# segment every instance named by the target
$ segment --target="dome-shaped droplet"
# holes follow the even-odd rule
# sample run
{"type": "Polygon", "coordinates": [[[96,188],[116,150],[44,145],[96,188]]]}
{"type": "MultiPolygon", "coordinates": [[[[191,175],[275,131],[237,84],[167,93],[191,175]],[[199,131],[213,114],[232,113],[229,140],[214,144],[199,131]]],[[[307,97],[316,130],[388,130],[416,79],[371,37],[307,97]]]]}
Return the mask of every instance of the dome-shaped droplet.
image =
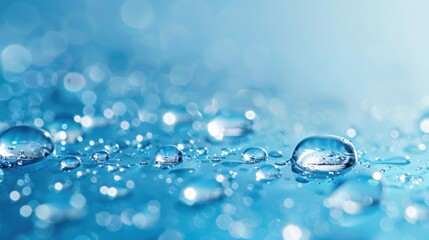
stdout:
{"type": "Polygon", "coordinates": [[[267,181],[274,180],[279,178],[281,174],[279,169],[272,165],[267,164],[267,165],[260,166],[256,172],[256,180],[259,181],[267,181]]]}
{"type": "Polygon", "coordinates": [[[183,160],[183,152],[180,150],[175,146],[171,145],[166,145],[168,146],[163,146],[158,149],[155,155],[155,166],[164,168],[164,167],[168,168],[178,164],[182,162],[183,160]]]}
{"type": "Polygon", "coordinates": [[[0,167],[13,167],[17,165],[24,165],[33,163],[38,161],[51,154],[54,149],[54,145],[50,135],[47,131],[33,127],[27,126],[16,126],[8,129],[0,135],[0,167]]]}
{"type": "Polygon", "coordinates": [[[194,179],[181,190],[180,201],[190,206],[195,205],[199,205],[207,203],[222,198],[224,194],[224,190],[221,184],[213,179],[194,179]]]}
{"type": "Polygon", "coordinates": [[[354,147],[351,142],[343,138],[336,136],[313,136],[303,140],[296,146],[291,159],[292,165],[292,169],[294,172],[307,177],[318,178],[327,178],[343,174],[349,171],[355,164],[357,160],[357,155],[354,147]]]}
{"type": "Polygon", "coordinates": [[[104,150],[100,150],[101,151],[94,152],[92,155],[92,159],[95,161],[100,162],[102,162],[100,163],[105,162],[110,159],[110,156],[108,152],[104,150]]]}
{"type": "Polygon", "coordinates": [[[78,157],[72,156],[64,158],[63,158],[60,163],[60,169],[63,170],[71,170],[76,168],[80,166],[81,165],[81,161],[78,157]]]}
{"type": "Polygon", "coordinates": [[[251,148],[247,148],[243,153],[243,159],[244,163],[249,164],[258,163],[264,161],[266,161],[268,155],[265,149],[258,147],[249,147],[251,148]]]}
{"type": "Polygon", "coordinates": [[[377,205],[381,199],[382,189],[382,185],[380,181],[375,180],[369,176],[359,176],[350,179],[339,185],[332,193],[324,202],[325,206],[331,209],[339,210],[340,211],[351,215],[355,215],[360,214],[369,209],[377,205]]]}
{"type": "Polygon", "coordinates": [[[207,126],[207,130],[209,134],[214,140],[218,141],[227,140],[225,139],[231,140],[235,140],[240,138],[252,132],[253,126],[253,121],[246,118],[245,115],[225,113],[221,113],[215,117],[209,122],[207,126]]]}

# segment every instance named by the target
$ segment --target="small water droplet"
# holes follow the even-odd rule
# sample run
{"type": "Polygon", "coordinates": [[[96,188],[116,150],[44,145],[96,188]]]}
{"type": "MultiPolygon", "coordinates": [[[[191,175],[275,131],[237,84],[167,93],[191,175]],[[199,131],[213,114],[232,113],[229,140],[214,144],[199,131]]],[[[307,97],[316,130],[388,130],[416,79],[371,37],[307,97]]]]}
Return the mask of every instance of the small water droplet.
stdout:
{"type": "Polygon", "coordinates": [[[189,182],[189,184],[185,185],[181,192],[180,197],[180,201],[185,204],[191,206],[196,205],[200,205],[204,204],[220,199],[224,196],[224,191],[222,185],[218,182],[213,179],[195,179],[189,182]]]}
{"type": "Polygon", "coordinates": [[[72,156],[64,158],[63,158],[60,163],[60,169],[63,170],[71,170],[76,168],[80,166],[81,164],[81,162],[79,158],[72,156]]]}
{"type": "Polygon", "coordinates": [[[269,156],[275,158],[279,158],[283,157],[283,153],[280,151],[270,151],[269,154],[269,156]]]}
{"type": "Polygon", "coordinates": [[[253,126],[253,121],[246,118],[245,115],[226,113],[228,112],[222,112],[222,113],[213,118],[207,125],[207,130],[209,134],[213,139],[217,141],[228,140],[235,140],[240,138],[252,132],[253,126]]]}
{"type": "Polygon", "coordinates": [[[202,155],[206,155],[208,152],[208,148],[206,147],[201,147],[196,149],[196,153],[201,156],[202,155]]]}
{"type": "Polygon", "coordinates": [[[328,178],[346,173],[354,166],[357,160],[357,157],[355,149],[351,142],[343,138],[335,136],[314,136],[302,140],[296,147],[291,158],[292,166],[292,170],[296,173],[309,177],[316,178],[328,178]]]}
{"type": "Polygon", "coordinates": [[[155,166],[158,167],[165,168],[169,168],[181,163],[183,160],[183,152],[176,147],[176,146],[171,145],[167,145],[159,148],[155,154],[155,166]]]}
{"type": "Polygon", "coordinates": [[[259,181],[267,181],[274,180],[279,178],[281,174],[279,169],[272,165],[267,164],[260,167],[256,172],[256,180],[259,181]]]}
{"type": "Polygon", "coordinates": [[[0,167],[13,167],[19,165],[24,165],[34,163],[44,158],[52,153],[54,149],[54,145],[50,134],[44,130],[28,126],[15,126],[17,127],[12,127],[3,132],[0,136],[0,167]]]}
{"type": "Polygon", "coordinates": [[[249,147],[251,148],[247,148],[243,153],[243,159],[244,163],[248,164],[259,163],[263,161],[266,161],[268,155],[265,149],[258,147],[249,147]]]}
{"type": "Polygon", "coordinates": [[[103,150],[99,150],[101,151],[94,152],[92,155],[92,159],[95,161],[103,163],[104,162],[109,160],[110,159],[110,155],[107,151],[103,150]]]}

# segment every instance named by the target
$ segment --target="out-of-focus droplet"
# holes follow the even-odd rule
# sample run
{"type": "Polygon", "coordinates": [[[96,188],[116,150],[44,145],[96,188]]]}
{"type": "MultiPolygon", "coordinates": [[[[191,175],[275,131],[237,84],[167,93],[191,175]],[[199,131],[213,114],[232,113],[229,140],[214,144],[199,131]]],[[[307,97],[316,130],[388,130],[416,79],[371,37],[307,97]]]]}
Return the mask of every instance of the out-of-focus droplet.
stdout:
{"type": "Polygon", "coordinates": [[[224,189],[220,183],[213,179],[198,179],[190,182],[186,185],[185,185],[181,191],[180,197],[180,201],[185,204],[191,206],[196,205],[200,205],[208,203],[219,199],[223,197],[224,193],[224,189]]]}
{"type": "Polygon", "coordinates": [[[243,137],[252,132],[253,128],[253,121],[247,119],[244,115],[225,113],[221,113],[215,117],[208,123],[207,128],[209,134],[213,139],[218,141],[227,140],[234,140],[243,137]]]}
{"type": "Polygon", "coordinates": [[[268,165],[264,165],[258,168],[255,175],[256,175],[256,180],[259,181],[267,181],[274,180],[279,178],[281,174],[280,169],[279,169],[272,165],[266,164],[268,165]]]}

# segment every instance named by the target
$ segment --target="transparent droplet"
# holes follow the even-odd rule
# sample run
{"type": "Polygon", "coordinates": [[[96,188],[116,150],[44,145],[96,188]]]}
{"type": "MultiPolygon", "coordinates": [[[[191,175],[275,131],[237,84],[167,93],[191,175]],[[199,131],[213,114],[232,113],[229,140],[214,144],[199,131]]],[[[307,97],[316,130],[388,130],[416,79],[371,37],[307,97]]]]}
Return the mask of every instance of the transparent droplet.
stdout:
{"type": "Polygon", "coordinates": [[[63,170],[71,170],[76,168],[80,166],[81,165],[81,161],[78,157],[72,156],[64,158],[63,158],[60,163],[60,169],[63,170]]]}
{"type": "Polygon", "coordinates": [[[103,150],[99,150],[101,151],[94,152],[92,155],[92,159],[95,161],[99,162],[103,163],[101,162],[105,162],[110,159],[110,155],[107,151],[103,150]]]}
{"type": "Polygon", "coordinates": [[[206,155],[208,152],[208,148],[206,147],[201,147],[196,149],[196,153],[201,156],[202,155],[206,155]]]}
{"type": "Polygon", "coordinates": [[[258,147],[249,147],[251,148],[247,148],[243,153],[243,159],[244,163],[250,164],[257,163],[264,161],[266,161],[268,155],[265,149],[258,147]]]}
{"type": "Polygon", "coordinates": [[[324,203],[327,208],[338,210],[347,214],[354,215],[360,214],[369,209],[377,206],[380,201],[383,188],[381,182],[378,181],[369,176],[359,176],[348,180],[345,182],[339,185],[325,201],[324,203]]]}
{"type": "Polygon", "coordinates": [[[169,145],[165,145],[167,146],[163,146],[158,149],[155,155],[155,166],[158,167],[165,168],[169,168],[176,165],[181,163],[183,160],[183,152],[176,147],[177,146],[169,145]]]}
{"type": "Polygon", "coordinates": [[[225,113],[221,113],[215,117],[209,122],[207,126],[207,130],[210,136],[215,140],[220,141],[228,139],[229,140],[233,140],[238,139],[252,132],[253,126],[253,122],[245,117],[245,115],[225,113]]]}
{"type": "Polygon", "coordinates": [[[267,164],[267,165],[260,166],[256,172],[256,180],[259,181],[267,181],[274,180],[279,178],[281,174],[279,169],[272,165],[267,164]]]}
{"type": "Polygon", "coordinates": [[[222,198],[224,194],[224,190],[221,184],[213,179],[195,179],[186,185],[184,187],[181,191],[180,197],[180,201],[185,204],[191,206],[196,205],[200,205],[208,203],[222,198]]]}
{"type": "Polygon", "coordinates": [[[327,178],[347,173],[355,164],[357,160],[357,156],[356,151],[351,142],[343,138],[336,136],[313,136],[303,140],[296,146],[291,159],[292,165],[292,169],[294,172],[307,177],[316,178],[327,178]]]}
{"type": "Polygon", "coordinates": [[[371,163],[376,164],[396,165],[406,165],[410,164],[411,161],[410,161],[409,157],[408,157],[396,156],[398,157],[394,157],[386,159],[382,159],[371,161],[371,163]]]}
{"type": "Polygon", "coordinates": [[[54,145],[50,135],[47,131],[33,127],[27,126],[15,126],[17,127],[12,127],[4,131],[0,136],[0,167],[13,167],[17,165],[24,165],[36,162],[44,158],[52,153],[54,149],[54,145]]]}
{"type": "Polygon", "coordinates": [[[271,151],[270,153],[269,151],[269,156],[275,158],[279,158],[283,157],[283,153],[280,151],[271,151]]]}
{"type": "Polygon", "coordinates": [[[4,180],[4,172],[1,168],[0,170],[0,182],[1,184],[4,180]]]}

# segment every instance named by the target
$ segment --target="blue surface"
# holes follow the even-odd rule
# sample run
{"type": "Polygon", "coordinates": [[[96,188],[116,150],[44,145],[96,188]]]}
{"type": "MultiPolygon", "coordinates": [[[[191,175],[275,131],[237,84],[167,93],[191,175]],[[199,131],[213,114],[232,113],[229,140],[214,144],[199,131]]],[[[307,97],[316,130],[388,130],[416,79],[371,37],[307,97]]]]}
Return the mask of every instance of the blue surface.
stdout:
{"type": "MultiPolygon", "coordinates": [[[[427,27],[429,3],[424,1],[305,1],[256,0],[214,1],[202,0],[154,1],[134,0],[20,1],[0,0],[0,132],[0,167],[0,239],[117,239],[125,236],[130,239],[421,239],[429,234],[428,150],[429,130],[429,96],[426,89],[429,75],[429,31],[427,27]],[[305,138],[327,134],[347,139],[354,145],[357,160],[329,178],[318,176],[317,167],[332,166],[332,162],[322,162],[319,155],[307,162],[316,171],[312,173],[292,172],[294,148],[305,138]],[[7,135],[5,131],[19,124],[46,130],[55,144],[55,151],[38,151],[51,140],[32,131],[7,135]]],[[[345,150],[336,145],[315,146],[309,146],[318,152],[322,147],[340,157],[345,150]]]]}

